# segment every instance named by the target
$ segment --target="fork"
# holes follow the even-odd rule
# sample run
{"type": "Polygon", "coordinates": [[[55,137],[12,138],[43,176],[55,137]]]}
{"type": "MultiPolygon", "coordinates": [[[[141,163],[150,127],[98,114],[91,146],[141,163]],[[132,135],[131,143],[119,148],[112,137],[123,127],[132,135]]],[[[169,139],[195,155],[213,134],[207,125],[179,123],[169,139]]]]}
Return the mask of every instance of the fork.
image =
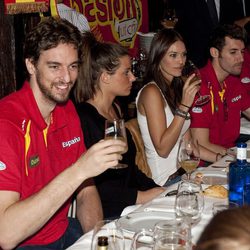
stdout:
{"type": "Polygon", "coordinates": [[[223,166],[215,165],[210,166],[213,168],[226,168],[228,166],[223,166]]]}

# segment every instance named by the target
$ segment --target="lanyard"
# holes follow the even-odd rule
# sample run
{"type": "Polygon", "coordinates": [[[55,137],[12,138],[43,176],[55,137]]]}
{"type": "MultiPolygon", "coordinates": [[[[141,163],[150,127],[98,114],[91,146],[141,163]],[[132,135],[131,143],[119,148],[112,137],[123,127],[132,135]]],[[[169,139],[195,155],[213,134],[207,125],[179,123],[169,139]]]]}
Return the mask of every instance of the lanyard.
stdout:
{"type": "MultiPolygon", "coordinates": [[[[227,86],[226,85],[225,81],[223,82],[223,86],[221,90],[222,91],[218,91],[219,96],[222,103],[225,103],[225,94],[227,86]]],[[[213,115],[214,113],[216,110],[215,111],[215,106],[214,95],[212,85],[210,84],[209,90],[210,88],[211,102],[211,109],[213,115]]]]}

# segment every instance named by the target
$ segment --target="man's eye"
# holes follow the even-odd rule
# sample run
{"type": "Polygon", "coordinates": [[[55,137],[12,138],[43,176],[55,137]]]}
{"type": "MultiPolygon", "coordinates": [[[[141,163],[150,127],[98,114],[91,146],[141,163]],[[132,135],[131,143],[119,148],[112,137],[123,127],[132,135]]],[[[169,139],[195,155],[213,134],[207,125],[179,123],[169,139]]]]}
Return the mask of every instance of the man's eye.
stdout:
{"type": "Polygon", "coordinates": [[[57,65],[50,65],[49,68],[54,69],[58,69],[60,67],[57,65]]]}
{"type": "Polygon", "coordinates": [[[238,53],[235,51],[231,51],[230,54],[234,55],[234,54],[238,53]]]}
{"type": "Polygon", "coordinates": [[[70,70],[78,70],[79,66],[78,64],[74,64],[70,66],[70,70]]]}

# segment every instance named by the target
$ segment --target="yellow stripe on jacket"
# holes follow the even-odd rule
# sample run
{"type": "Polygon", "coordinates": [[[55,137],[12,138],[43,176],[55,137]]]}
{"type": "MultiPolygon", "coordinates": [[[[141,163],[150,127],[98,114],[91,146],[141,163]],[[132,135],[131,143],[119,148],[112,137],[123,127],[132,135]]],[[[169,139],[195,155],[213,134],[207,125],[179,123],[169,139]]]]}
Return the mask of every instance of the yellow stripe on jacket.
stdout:
{"type": "Polygon", "coordinates": [[[27,177],[28,175],[28,166],[27,157],[28,151],[30,147],[30,141],[31,143],[30,134],[31,120],[29,120],[26,128],[26,132],[24,138],[25,136],[25,172],[27,177]]]}

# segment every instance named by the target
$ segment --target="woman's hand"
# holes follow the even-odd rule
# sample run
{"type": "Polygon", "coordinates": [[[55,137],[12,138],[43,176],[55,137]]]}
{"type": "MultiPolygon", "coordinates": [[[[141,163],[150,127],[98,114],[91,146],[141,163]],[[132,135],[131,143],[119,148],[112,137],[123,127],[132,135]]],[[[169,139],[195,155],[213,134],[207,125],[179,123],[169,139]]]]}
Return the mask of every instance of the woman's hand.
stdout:
{"type": "Polygon", "coordinates": [[[193,103],[196,93],[199,91],[200,87],[201,79],[197,78],[197,77],[194,72],[194,74],[193,74],[187,78],[184,84],[183,88],[182,99],[181,103],[189,107],[191,107],[193,103]]]}

